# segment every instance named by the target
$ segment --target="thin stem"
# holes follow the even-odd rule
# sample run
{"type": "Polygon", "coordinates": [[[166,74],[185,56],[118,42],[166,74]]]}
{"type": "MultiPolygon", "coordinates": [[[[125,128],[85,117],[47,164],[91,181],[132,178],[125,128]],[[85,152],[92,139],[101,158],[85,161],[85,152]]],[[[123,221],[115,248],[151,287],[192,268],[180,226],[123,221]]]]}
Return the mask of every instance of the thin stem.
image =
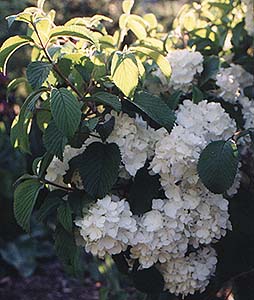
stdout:
{"type": "Polygon", "coordinates": [[[68,86],[78,95],[80,101],[81,100],[83,99],[83,96],[78,90],[69,80],[69,79],[64,76],[59,68],[54,62],[50,56],[47,50],[47,49],[43,43],[40,36],[35,24],[32,21],[31,23],[32,25],[38,38],[43,51],[46,57],[52,65],[54,70],[63,80],[66,84],[68,86]]]}

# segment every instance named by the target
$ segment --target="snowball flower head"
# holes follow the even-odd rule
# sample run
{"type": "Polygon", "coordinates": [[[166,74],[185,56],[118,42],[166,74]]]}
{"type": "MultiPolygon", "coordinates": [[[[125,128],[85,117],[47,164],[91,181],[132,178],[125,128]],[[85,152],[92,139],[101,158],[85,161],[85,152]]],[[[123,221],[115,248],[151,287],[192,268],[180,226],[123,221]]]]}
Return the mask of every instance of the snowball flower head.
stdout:
{"type": "Polygon", "coordinates": [[[217,259],[215,250],[211,247],[206,247],[195,252],[191,252],[188,256],[180,258],[175,258],[169,257],[166,263],[158,265],[158,269],[162,272],[165,282],[165,289],[176,295],[182,294],[183,297],[189,294],[194,294],[196,291],[203,292],[209,283],[209,279],[214,275],[216,268],[217,259]]]}
{"type": "Polygon", "coordinates": [[[130,242],[133,238],[133,236],[137,229],[135,220],[132,216],[128,202],[124,200],[120,200],[117,196],[112,196],[106,195],[103,199],[99,199],[96,203],[92,205],[82,219],[78,219],[74,222],[79,229],[80,234],[84,241],[87,252],[91,252],[93,255],[97,255],[102,258],[107,254],[114,255],[112,254],[117,254],[125,250],[130,242]]]}

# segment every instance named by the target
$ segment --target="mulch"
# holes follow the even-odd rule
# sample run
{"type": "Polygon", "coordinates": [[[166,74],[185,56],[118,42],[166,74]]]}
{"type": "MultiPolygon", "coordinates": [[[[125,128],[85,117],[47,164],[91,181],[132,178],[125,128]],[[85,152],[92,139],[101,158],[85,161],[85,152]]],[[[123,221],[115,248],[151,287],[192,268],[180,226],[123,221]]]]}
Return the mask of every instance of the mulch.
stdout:
{"type": "Polygon", "coordinates": [[[39,268],[39,270],[32,276],[28,278],[22,278],[17,276],[0,278],[0,300],[99,300],[99,291],[101,284],[100,282],[96,282],[89,278],[87,278],[82,281],[71,279],[67,277],[58,262],[53,262],[55,263],[46,264],[39,268]]]}

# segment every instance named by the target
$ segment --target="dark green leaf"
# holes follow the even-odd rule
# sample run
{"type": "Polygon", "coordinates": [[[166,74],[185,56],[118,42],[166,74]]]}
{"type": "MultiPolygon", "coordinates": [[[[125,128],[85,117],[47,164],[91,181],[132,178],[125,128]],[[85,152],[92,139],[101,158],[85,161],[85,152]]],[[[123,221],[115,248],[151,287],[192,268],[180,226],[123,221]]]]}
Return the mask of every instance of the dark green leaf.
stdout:
{"type": "Polygon", "coordinates": [[[134,285],[136,288],[142,292],[149,294],[154,294],[162,292],[164,288],[164,280],[162,275],[153,265],[153,267],[146,269],[145,269],[138,271],[134,271],[132,275],[133,275],[133,279],[134,285]]]}
{"type": "Polygon", "coordinates": [[[115,119],[116,118],[112,117],[110,119],[102,124],[98,124],[96,128],[96,130],[99,134],[103,142],[106,141],[106,140],[113,130],[115,125],[115,119]]]}
{"type": "Polygon", "coordinates": [[[72,231],[72,224],[73,226],[72,217],[72,212],[69,204],[66,200],[66,203],[64,203],[60,206],[58,207],[57,212],[57,218],[60,223],[64,228],[67,231],[71,233],[72,231]]]}
{"type": "Polygon", "coordinates": [[[29,64],[27,70],[27,77],[28,81],[34,90],[40,88],[45,81],[49,75],[49,74],[52,69],[52,64],[46,62],[40,61],[34,61],[29,64]]]}
{"type": "Polygon", "coordinates": [[[57,208],[62,202],[62,198],[65,196],[66,192],[62,190],[54,190],[48,194],[43,203],[40,207],[36,213],[36,217],[39,222],[42,222],[49,216],[53,213],[56,212],[57,208]]]}
{"type": "Polygon", "coordinates": [[[197,87],[193,85],[192,88],[192,101],[196,104],[203,100],[204,98],[202,91],[197,87]]]}
{"type": "Polygon", "coordinates": [[[81,112],[79,103],[75,96],[71,92],[65,88],[61,88],[58,90],[53,88],[51,95],[51,107],[53,118],[58,128],[64,135],[68,137],[72,137],[77,129],[80,123],[81,119],[81,112]]]}
{"type": "Polygon", "coordinates": [[[219,57],[212,55],[205,58],[203,66],[204,66],[204,69],[200,77],[200,84],[201,86],[205,84],[207,81],[215,76],[219,69],[220,64],[220,60],[219,57]]]}
{"type": "Polygon", "coordinates": [[[67,145],[68,140],[66,136],[64,136],[62,132],[57,128],[55,123],[53,119],[49,124],[43,136],[43,142],[45,147],[50,154],[55,155],[60,159],[62,160],[63,158],[63,154],[66,143],[67,145]]]}
{"type": "Polygon", "coordinates": [[[128,201],[130,205],[131,211],[135,214],[142,214],[152,209],[152,200],[158,197],[160,187],[159,176],[156,175],[154,176],[149,175],[149,173],[146,167],[144,167],[139,170],[138,171],[134,179],[133,185],[131,187],[128,199],[128,201]]]}
{"type": "Polygon", "coordinates": [[[175,120],[175,116],[173,112],[160,97],[152,95],[146,92],[139,92],[135,94],[134,100],[135,101],[131,102],[144,112],[152,119],[160,125],[163,126],[169,131],[173,128],[175,120]]]}
{"type": "Polygon", "coordinates": [[[250,85],[252,86],[245,87],[244,90],[244,95],[250,99],[254,99],[254,85],[250,85]]]}
{"type": "Polygon", "coordinates": [[[34,179],[29,179],[19,184],[14,193],[14,211],[15,217],[18,223],[24,230],[28,232],[30,229],[30,217],[40,190],[41,190],[43,186],[42,185],[38,180],[34,179]]]}
{"type": "Polygon", "coordinates": [[[101,104],[107,105],[111,107],[118,112],[122,111],[121,110],[121,102],[119,98],[115,95],[105,92],[98,92],[92,95],[92,99],[96,100],[94,101],[101,104]]]}
{"type": "Polygon", "coordinates": [[[86,192],[92,196],[97,198],[101,198],[105,196],[110,190],[117,179],[118,175],[119,167],[121,159],[120,151],[117,145],[113,143],[109,144],[103,144],[99,142],[95,142],[90,144],[82,155],[79,156],[80,160],[79,167],[78,167],[86,192]]]}
{"type": "Polygon", "coordinates": [[[76,246],[73,236],[71,234],[64,230],[64,228],[59,224],[56,229],[55,236],[55,246],[56,252],[58,256],[64,264],[65,270],[70,274],[74,276],[79,276],[81,275],[83,271],[83,267],[81,259],[81,253],[80,249],[76,246]]]}
{"type": "Polygon", "coordinates": [[[31,93],[26,99],[24,103],[21,108],[19,115],[14,120],[12,124],[11,134],[10,135],[11,143],[15,148],[19,147],[21,151],[26,153],[30,153],[29,138],[29,127],[31,123],[33,115],[31,109],[44,91],[45,93],[47,90],[46,88],[42,88],[38,90],[31,93]]]}
{"type": "Polygon", "coordinates": [[[205,186],[211,191],[217,194],[226,192],[232,185],[234,181],[237,172],[238,164],[238,153],[237,148],[235,143],[231,141],[225,141],[221,140],[219,141],[211,142],[202,152],[199,159],[198,164],[198,172],[201,179],[205,186]]]}

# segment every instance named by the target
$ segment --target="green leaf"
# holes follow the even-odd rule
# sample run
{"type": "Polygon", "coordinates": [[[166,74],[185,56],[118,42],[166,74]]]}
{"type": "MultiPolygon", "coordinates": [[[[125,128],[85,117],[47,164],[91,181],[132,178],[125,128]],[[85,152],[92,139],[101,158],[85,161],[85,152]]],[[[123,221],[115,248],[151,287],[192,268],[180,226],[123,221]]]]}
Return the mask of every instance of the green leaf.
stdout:
{"type": "Polygon", "coordinates": [[[157,270],[155,266],[153,266],[150,268],[137,271],[134,271],[132,275],[133,277],[134,286],[139,290],[142,292],[149,294],[154,294],[162,292],[164,288],[164,280],[162,274],[157,270]]]}
{"type": "Polygon", "coordinates": [[[37,100],[38,100],[42,93],[47,91],[47,88],[42,88],[38,90],[31,93],[26,99],[24,103],[21,108],[19,115],[13,120],[10,136],[11,143],[15,149],[17,146],[22,152],[26,153],[30,153],[29,138],[30,127],[32,120],[33,114],[31,110],[34,106],[37,100]]]}
{"type": "Polygon", "coordinates": [[[201,179],[204,185],[212,192],[218,194],[223,193],[229,189],[232,185],[234,181],[237,172],[238,164],[238,153],[237,148],[235,143],[231,141],[227,141],[219,140],[210,143],[202,152],[199,159],[198,164],[198,172],[201,179]]]}
{"type": "Polygon", "coordinates": [[[39,167],[39,176],[40,178],[44,177],[45,174],[48,167],[53,159],[54,156],[51,154],[47,152],[44,154],[39,167]]]}
{"type": "Polygon", "coordinates": [[[92,196],[96,198],[102,198],[109,192],[113,185],[116,181],[118,176],[119,167],[121,160],[120,150],[117,145],[113,143],[109,144],[103,144],[99,142],[94,142],[87,147],[84,153],[79,156],[79,162],[78,167],[83,183],[86,192],[92,196]]]}
{"type": "Polygon", "coordinates": [[[113,56],[111,68],[111,73],[112,79],[116,86],[123,92],[125,96],[130,97],[132,97],[138,84],[139,74],[139,69],[134,55],[130,53],[126,54],[124,54],[120,52],[115,52],[114,56],[113,56]]]}
{"type": "Polygon", "coordinates": [[[51,109],[54,121],[57,127],[64,135],[68,137],[72,137],[77,129],[80,123],[81,119],[81,112],[79,103],[75,96],[71,92],[65,88],[60,88],[59,90],[54,88],[51,94],[51,109]]]}
{"type": "Polygon", "coordinates": [[[53,213],[57,211],[57,209],[62,202],[63,202],[62,198],[66,195],[66,192],[62,190],[54,190],[48,194],[43,203],[40,207],[36,213],[36,217],[39,222],[42,222],[49,216],[53,213]]]}
{"type": "Polygon", "coordinates": [[[168,78],[170,77],[171,73],[171,67],[167,59],[162,54],[157,51],[156,50],[145,47],[144,47],[139,46],[130,48],[137,52],[139,52],[149,57],[154,60],[154,61],[158,66],[164,75],[168,78]]]}
{"type": "Polygon", "coordinates": [[[130,13],[132,8],[134,4],[134,0],[124,0],[122,3],[122,8],[124,13],[128,14],[130,13]]]}
{"type": "Polygon", "coordinates": [[[68,37],[84,39],[95,45],[98,49],[99,48],[99,44],[98,40],[95,35],[91,30],[87,29],[83,26],[79,25],[72,25],[68,26],[57,26],[53,28],[50,32],[50,40],[55,37],[62,37],[66,36],[68,37]]]}
{"type": "Polygon", "coordinates": [[[29,232],[30,230],[30,220],[31,214],[37,199],[39,192],[43,187],[43,186],[38,180],[34,179],[29,179],[19,184],[15,190],[14,195],[14,212],[17,222],[25,231],[29,232]]]}
{"type": "Polygon", "coordinates": [[[217,73],[219,69],[220,64],[220,60],[219,57],[213,55],[211,56],[205,57],[204,62],[203,64],[204,68],[203,72],[201,73],[200,80],[200,84],[201,86],[205,84],[208,80],[214,77],[217,73]]]}
{"type": "Polygon", "coordinates": [[[147,36],[146,28],[139,22],[134,19],[130,17],[128,19],[127,24],[127,28],[131,30],[136,36],[139,40],[144,40],[147,36]]]}
{"type": "Polygon", "coordinates": [[[119,98],[115,95],[105,92],[98,92],[90,96],[97,102],[106,105],[110,106],[115,110],[118,112],[122,111],[121,110],[121,102],[119,98]]]}
{"type": "Polygon", "coordinates": [[[49,74],[52,69],[52,64],[46,62],[40,61],[34,61],[29,64],[27,70],[27,77],[28,81],[34,90],[40,88],[45,81],[49,75],[49,74]]]}
{"type": "Polygon", "coordinates": [[[98,124],[96,128],[96,130],[99,134],[103,142],[107,141],[106,140],[112,132],[114,128],[115,124],[115,119],[116,118],[112,117],[110,119],[102,124],[98,124]]]}
{"type": "Polygon", "coordinates": [[[144,92],[136,92],[133,103],[135,105],[145,113],[152,119],[156,122],[162,126],[163,126],[169,131],[173,128],[175,120],[176,119],[174,114],[172,111],[160,97],[144,92]]]}
{"type": "Polygon", "coordinates": [[[244,88],[244,95],[250,99],[254,99],[254,85],[249,85],[251,86],[248,86],[244,88]]]}
{"type": "Polygon", "coordinates": [[[204,96],[201,90],[197,87],[193,85],[192,88],[192,101],[196,104],[203,100],[204,98],[204,96]]]}
{"type": "Polygon", "coordinates": [[[6,40],[1,47],[0,52],[0,72],[4,72],[2,73],[6,74],[6,68],[7,62],[11,55],[17,50],[21,47],[30,43],[34,41],[29,37],[27,36],[14,36],[12,37],[11,37],[6,40]]]}
{"type": "Polygon", "coordinates": [[[72,212],[69,204],[66,200],[62,205],[58,207],[57,212],[57,219],[66,231],[72,233],[72,224],[73,226],[72,217],[72,212]]]}
{"type": "Polygon", "coordinates": [[[55,122],[52,120],[47,127],[43,136],[43,143],[46,149],[50,154],[55,155],[60,159],[62,160],[63,158],[63,154],[65,146],[68,142],[68,138],[65,136],[63,134],[56,126],[55,122]]]}
{"type": "Polygon", "coordinates": [[[55,236],[55,246],[56,252],[58,256],[62,261],[64,264],[65,270],[70,274],[76,276],[80,276],[83,272],[83,268],[81,258],[81,253],[80,249],[76,246],[73,236],[69,233],[59,224],[56,229],[55,236]]]}
{"type": "Polygon", "coordinates": [[[148,171],[146,167],[143,167],[137,172],[130,190],[128,201],[130,205],[130,208],[133,214],[144,214],[152,209],[152,200],[157,198],[159,195],[159,191],[161,187],[159,180],[159,176],[151,176],[148,171]]]}
{"type": "Polygon", "coordinates": [[[19,85],[23,83],[27,83],[27,79],[24,77],[20,77],[18,78],[13,79],[9,84],[8,84],[6,93],[6,97],[8,100],[10,92],[16,89],[19,85]]]}

